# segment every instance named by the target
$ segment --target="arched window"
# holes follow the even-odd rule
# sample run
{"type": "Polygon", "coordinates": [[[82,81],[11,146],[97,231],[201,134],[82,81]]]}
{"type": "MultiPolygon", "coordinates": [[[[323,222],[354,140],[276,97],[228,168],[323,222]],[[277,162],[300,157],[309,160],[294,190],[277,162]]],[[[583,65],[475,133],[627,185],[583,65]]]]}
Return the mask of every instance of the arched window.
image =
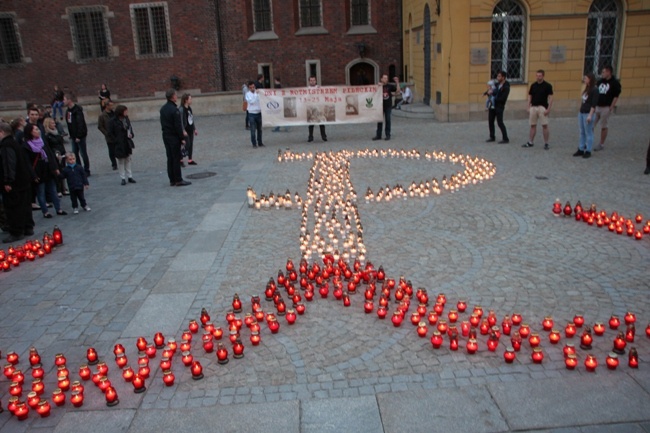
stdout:
{"type": "Polygon", "coordinates": [[[585,54],[584,73],[594,73],[597,77],[604,66],[611,65],[616,72],[616,67],[618,44],[620,29],[620,11],[617,0],[594,0],[590,8],[588,16],[587,35],[585,49],[585,54]]]}
{"type": "Polygon", "coordinates": [[[506,71],[509,81],[524,81],[525,71],[525,64],[524,60],[525,52],[526,18],[524,9],[516,0],[501,0],[495,7],[493,11],[492,24],[491,67],[491,77],[495,77],[498,71],[502,70],[506,71]]]}

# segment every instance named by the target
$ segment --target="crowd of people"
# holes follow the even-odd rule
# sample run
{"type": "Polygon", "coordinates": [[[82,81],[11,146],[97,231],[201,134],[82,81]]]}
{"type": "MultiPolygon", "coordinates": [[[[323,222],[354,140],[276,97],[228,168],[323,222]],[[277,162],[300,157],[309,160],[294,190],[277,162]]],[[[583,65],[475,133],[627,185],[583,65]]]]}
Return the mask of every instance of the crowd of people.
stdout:
{"type": "MultiPolygon", "coordinates": [[[[55,85],[51,104],[44,106],[29,104],[26,117],[18,117],[8,122],[0,120],[0,176],[3,180],[0,225],[2,230],[10,234],[1,241],[10,244],[34,233],[33,210],[40,210],[44,218],[53,218],[52,206],[56,215],[68,215],[61,205],[61,197],[70,196],[73,214],[79,213],[79,207],[90,212],[84,193],[89,188],[90,164],[86,142],[88,129],[83,109],[72,94],[64,92],[55,85]],[[66,150],[65,137],[70,141],[71,151],[66,150]]],[[[572,156],[590,158],[593,151],[603,151],[608,134],[609,120],[614,112],[621,92],[621,87],[610,66],[604,66],[600,80],[590,73],[584,75],[578,120],[580,130],[578,149],[572,156]],[[600,122],[600,143],[594,147],[594,130],[600,122]]],[[[167,172],[171,186],[186,186],[192,183],[183,179],[181,169],[187,156],[189,165],[197,165],[193,157],[193,142],[197,132],[192,109],[192,95],[183,93],[179,105],[176,89],[166,91],[166,102],[160,110],[160,119],[167,160],[167,172]]],[[[135,135],[125,105],[115,105],[107,86],[103,83],[98,94],[101,110],[97,125],[105,139],[112,168],[119,173],[121,184],[136,183],[131,168],[135,135]]],[[[539,69],[528,93],[529,139],[521,146],[528,148],[533,147],[538,125],[542,126],[544,149],[549,150],[549,117],[553,103],[553,86],[545,80],[545,72],[539,69]]],[[[506,71],[498,71],[496,79],[488,81],[486,108],[489,113],[489,142],[496,142],[495,120],[501,132],[501,143],[510,143],[503,117],[510,90],[506,71]]],[[[383,122],[379,122],[373,140],[391,140],[391,110],[413,102],[413,94],[408,86],[402,91],[397,76],[390,83],[387,73],[381,76],[383,122]],[[403,94],[400,101],[393,102],[393,97],[403,94]]],[[[263,147],[261,111],[258,89],[263,88],[263,76],[259,75],[256,81],[249,81],[243,86],[244,109],[252,147],[263,147]]],[[[644,174],[650,174],[650,147],[649,143],[644,174]]],[[[313,141],[314,124],[308,127],[308,143],[313,141]]],[[[322,141],[327,141],[325,125],[319,126],[322,141]]],[[[317,87],[317,79],[313,75],[309,80],[309,86],[317,87]]]]}

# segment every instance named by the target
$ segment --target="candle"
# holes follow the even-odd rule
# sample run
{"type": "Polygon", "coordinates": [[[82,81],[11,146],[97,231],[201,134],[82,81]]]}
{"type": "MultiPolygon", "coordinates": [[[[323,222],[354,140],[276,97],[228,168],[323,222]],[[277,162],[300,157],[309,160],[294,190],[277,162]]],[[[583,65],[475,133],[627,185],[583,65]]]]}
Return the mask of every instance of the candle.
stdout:
{"type": "Polygon", "coordinates": [[[199,380],[203,378],[204,377],[202,373],[202,367],[199,361],[193,361],[191,366],[192,378],[194,380],[199,380]]]}
{"type": "Polygon", "coordinates": [[[138,374],[137,374],[132,378],[132,383],[134,387],[134,392],[137,393],[141,393],[145,391],[146,391],[145,382],[145,378],[144,378],[138,374]]]}
{"type": "Polygon", "coordinates": [[[591,372],[595,372],[596,369],[598,365],[598,362],[595,356],[591,354],[588,354],[585,360],[584,366],[585,365],[587,371],[591,372]]]}
{"type": "Polygon", "coordinates": [[[509,346],[510,347],[507,347],[504,353],[504,359],[506,363],[513,363],[516,357],[516,353],[513,347],[509,346]]]}
{"type": "Polygon", "coordinates": [[[117,393],[115,389],[111,386],[110,386],[106,389],[105,393],[106,405],[110,407],[113,406],[117,405],[119,402],[117,393]]]}

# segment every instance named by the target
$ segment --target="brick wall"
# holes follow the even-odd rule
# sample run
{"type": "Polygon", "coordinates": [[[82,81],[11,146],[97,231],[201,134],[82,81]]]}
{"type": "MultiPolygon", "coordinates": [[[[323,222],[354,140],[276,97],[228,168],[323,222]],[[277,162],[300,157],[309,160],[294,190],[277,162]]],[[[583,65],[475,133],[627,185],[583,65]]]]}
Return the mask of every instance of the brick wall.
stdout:
{"type": "Polygon", "coordinates": [[[306,85],[305,60],[320,60],[322,84],[327,85],[342,84],[346,83],[345,66],[351,61],[360,57],[357,44],[364,43],[366,47],[365,56],[378,64],[381,72],[387,72],[390,64],[395,65],[397,72],[401,71],[401,50],[398,2],[393,0],[371,0],[371,24],[378,33],[374,34],[348,35],[349,25],[349,0],[322,0],[323,26],[329,33],[318,35],[295,35],[299,28],[297,0],[272,1],[273,31],[279,38],[272,40],[248,40],[254,33],[253,19],[249,5],[251,1],[225,0],[223,9],[228,10],[228,17],[236,16],[240,19],[229,19],[224,23],[224,34],[231,35],[224,40],[224,52],[226,57],[227,85],[230,90],[240,87],[245,80],[255,79],[258,72],[258,63],[272,63],[273,75],[281,77],[283,87],[296,87],[306,85]]]}
{"type": "Polygon", "coordinates": [[[401,70],[399,3],[393,0],[371,0],[371,22],[377,34],[349,35],[349,0],[323,0],[323,25],[328,34],[298,36],[298,0],[272,0],[274,29],[278,40],[248,41],[253,33],[252,0],[195,0],[161,2],[168,6],[173,57],[137,59],[129,6],[131,2],[120,0],[75,0],[74,6],[101,6],[106,7],[112,54],[109,59],[80,63],[74,60],[71,32],[66,7],[73,2],[61,0],[42,1],[36,0],[0,2],[0,13],[14,12],[18,24],[25,62],[8,67],[0,65],[0,105],[19,106],[27,102],[48,103],[51,99],[53,85],[72,91],[83,101],[95,101],[101,84],[106,82],[112,94],[120,98],[131,98],[159,96],[170,87],[170,76],[175,75],[181,79],[182,89],[192,89],[193,94],[239,90],[244,80],[256,78],[259,63],[271,63],[274,75],[282,77],[284,87],[305,85],[305,60],[320,60],[322,84],[340,84],[346,82],[345,65],[359,57],[357,43],[364,43],[367,47],[365,56],[378,64],[382,72],[387,71],[390,64],[395,65],[397,72],[401,70]],[[218,40],[222,34],[224,78],[222,76],[218,40]],[[222,28],[217,27],[217,4],[221,17],[222,28]],[[222,78],[227,87],[222,89],[222,78]]]}

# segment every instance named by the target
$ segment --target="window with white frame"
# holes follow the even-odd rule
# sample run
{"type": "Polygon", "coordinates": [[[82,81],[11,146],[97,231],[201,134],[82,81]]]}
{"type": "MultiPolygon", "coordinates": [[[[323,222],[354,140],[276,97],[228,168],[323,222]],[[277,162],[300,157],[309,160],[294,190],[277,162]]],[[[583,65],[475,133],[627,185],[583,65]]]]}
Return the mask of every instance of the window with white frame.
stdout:
{"type": "Polygon", "coordinates": [[[22,55],[21,42],[14,13],[0,13],[0,65],[7,65],[18,64],[22,62],[22,55]]]}
{"type": "Polygon", "coordinates": [[[370,23],[369,0],[351,0],[350,7],[351,5],[351,19],[350,21],[352,26],[360,26],[369,25],[370,23]]]}
{"type": "Polygon", "coordinates": [[[305,70],[306,74],[305,81],[308,84],[310,76],[316,77],[317,82],[320,86],[321,80],[321,67],[320,60],[306,60],[305,65],[305,70]]]}
{"type": "Polygon", "coordinates": [[[155,2],[153,3],[147,3],[131,4],[130,9],[136,54],[136,58],[146,58],[169,57],[173,57],[168,7],[167,2],[155,2]]]}
{"type": "Polygon", "coordinates": [[[271,0],[252,0],[253,8],[253,14],[254,26],[255,32],[266,32],[273,31],[272,19],[271,6],[271,0]]]}
{"type": "Polygon", "coordinates": [[[503,70],[507,73],[508,79],[514,82],[523,82],[525,75],[525,51],[526,19],[525,10],[519,2],[514,0],[501,0],[495,7],[493,11],[492,21],[491,50],[491,77],[495,77],[499,70],[503,70]]]}
{"type": "Polygon", "coordinates": [[[108,59],[110,55],[111,40],[106,13],[108,9],[104,6],[85,6],[83,7],[74,7],[68,9],[68,15],[70,23],[74,52],[77,61],[84,61],[102,59],[108,59]]]}
{"type": "Polygon", "coordinates": [[[594,0],[590,8],[588,16],[586,45],[585,46],[585,53],[584,74],[591,73],[598,77],[604,66],[612,66],[614,72],[617,61],[618,47],[618,43],[620,31],[619,7],[617,1],[613,0],[594,0]]]}
{"type": "Polygon", "coordinates": [[[300,28],[311,27],[318,27],[322,26],[321,0],[300,0],[299,4],[300,8],[300,28]]]}

